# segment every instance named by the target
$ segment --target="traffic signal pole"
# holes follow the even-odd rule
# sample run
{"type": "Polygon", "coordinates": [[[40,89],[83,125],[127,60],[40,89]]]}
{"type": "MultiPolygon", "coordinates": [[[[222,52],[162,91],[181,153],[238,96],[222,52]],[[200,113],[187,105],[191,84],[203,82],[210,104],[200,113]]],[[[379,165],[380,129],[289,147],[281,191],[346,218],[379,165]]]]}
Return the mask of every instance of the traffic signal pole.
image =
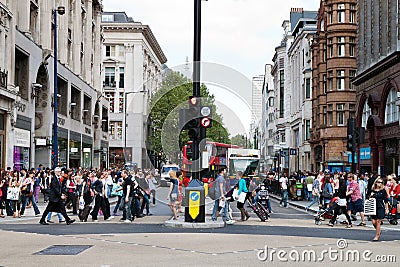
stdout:
{"type": "MultiPolygon", "coordinates": [[[[200,77],[201,45],[201,0],[194,0],[194,39],[193,62],[193,96],[199,98],[200,98],[200,77]]],[[[193,147],[192,151],[193,155],[193,162],[194,166],[192,166],[193,171],[192,174],[192,179],[200,179],[200,153],[199,149],[200,145],[200,140],[205,139],[205,131],[201,131],[200,126],[199,126],[198,131],[200,131],[200,136],[192,139],[193,143],[193,147]]]]}

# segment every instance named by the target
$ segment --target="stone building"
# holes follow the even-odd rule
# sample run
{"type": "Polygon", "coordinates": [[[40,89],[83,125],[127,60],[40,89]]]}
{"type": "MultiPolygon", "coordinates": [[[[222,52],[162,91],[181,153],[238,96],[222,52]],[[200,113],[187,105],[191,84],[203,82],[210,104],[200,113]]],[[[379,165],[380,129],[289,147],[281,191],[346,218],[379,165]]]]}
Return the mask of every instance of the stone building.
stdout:
{"type": "Polygon", "coordinates": [[[346,146],[347,142],[347,124],[348,118],[355,117],[356,92],[351,80],[355,77],[357,68],[356,50],[357,30],[357,0],[322,0],[318,13],[318,29],[313,44],[313,75],[312,128],[310,141],[312,152],[312,159],[313,169],[328,169],[332,171],[348,170],[350,165],[346,146]]]}
{"type": "Polygon", "coordinates": [[[374,1],[358,0],[358,40],[357,75],[353,82],[357,89],[357,113],[356,122],[357,126],[366,128],[365,141],[358,147],[359,165],[360,170],[371,171],[377,171],[381,174],[399,173],[399,140],[400,136],[399,115],[400,69],[399,12],[400,7],[398,1],[381,1],[379,5],[374,1]]]}
{"type": "Polygon", "coordinates": [[[125,165],[142,168],[150,168],[151,164],[147,147],[147,140],[150,124],[147,119],[149,112],[148,104],[151,96],[160,86],[162,79],[162,66],[167,60],[160,46],[148,25],[135,21],[124,12],[103,12],[102,17],[102,26],[104,33],[102,78],[105,95],[110,103],[110,119],[109,132],[110,148],[109,161],[111,166],[121,166],[125,165]]]}
{"type": "Polygon", "coordinates": [[[54,113],[53,101],[54,97],[54,79],[58,85],[58,112],[57,116],[58,134],[59,165],[65,167],[106,167],[105,156],[108,150],[108,143],[106,134],[108,117],[108,103],[102,96],[100,79],[99,81],[101,58],[101,33],[100,22],[102,6],[101,0],[86,0],[82,1],[64,0],[53,1],[41,0],[24,0],[18,1],[0,0],[0,78],[0,167],[12,167],[16,169],[35,167],[39,164],[46,166],[52,166],[52,152],[54,113]],[[54,65],[54,48],[58,48],[58,71],[55,76],[54,65]],[[58,8],[61,12],[52,13],[58,8]]]}
{"type": "Polygon", "coordinates": [[[289,153],[290,159],[290,170],[310,170],[311,164],[310,131],[311,127],[312,107],[312,50],[311,45],[315,33],[317,29],[317,11],[305,11],[301,8],[292,8],[290,18],[291,26],[291,33],[293,37],[293,41],[287,52],[289,63],[286,69],[290,77],[288,81],[289,86],[290,118],[290,143],[291,153],[289,153]]]}

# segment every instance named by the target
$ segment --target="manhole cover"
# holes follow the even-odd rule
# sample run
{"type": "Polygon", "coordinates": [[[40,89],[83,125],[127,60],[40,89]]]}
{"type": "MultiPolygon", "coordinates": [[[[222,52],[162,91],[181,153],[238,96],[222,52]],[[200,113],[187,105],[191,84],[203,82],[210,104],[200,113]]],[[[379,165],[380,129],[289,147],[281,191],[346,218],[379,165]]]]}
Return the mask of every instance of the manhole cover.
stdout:
{"type": "Polygon", "coordinates": [[[34,253],[34,255],[77,255],[91,247],[93,246],[91,245],[54,245],[38,252],[34,253]]]}

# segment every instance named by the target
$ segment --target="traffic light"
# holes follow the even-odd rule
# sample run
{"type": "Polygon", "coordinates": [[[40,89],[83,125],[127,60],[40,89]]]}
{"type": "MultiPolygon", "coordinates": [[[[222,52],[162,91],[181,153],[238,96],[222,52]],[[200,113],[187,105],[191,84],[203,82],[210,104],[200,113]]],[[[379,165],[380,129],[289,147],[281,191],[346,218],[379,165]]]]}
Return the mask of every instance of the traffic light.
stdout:
{"type": "Polygon", "coordinates": [[[356,147],[356,123],[355,118],[350,118],[348,119],[347,132],[347,149],[350,151],[354,151],[356,147]]]}
{"type": "Polygon", "coordinates": [[[200,119],[200,109],[201,105],[200,102],[200,98],[199,98],[195,96],[190,96],[189,99],[189,108],[187,112],[187,116],[186,118],[188,122],[187,125],[188,132],[189,138],[194,139],[199,137],[200,133],[200,129],[199,125],[200,119]]]}

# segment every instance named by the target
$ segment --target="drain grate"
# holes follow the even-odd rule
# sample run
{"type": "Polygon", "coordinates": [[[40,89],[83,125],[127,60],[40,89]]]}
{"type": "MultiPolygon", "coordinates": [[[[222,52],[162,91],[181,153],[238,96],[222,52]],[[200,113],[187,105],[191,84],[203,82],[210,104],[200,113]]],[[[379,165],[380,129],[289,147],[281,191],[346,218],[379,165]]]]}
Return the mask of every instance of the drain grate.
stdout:
{"type": "Polygon", "coordinates": [[[33,254],[36,255],[77,255],[93,246],[91,245],[54,245],[33,254]]]}

